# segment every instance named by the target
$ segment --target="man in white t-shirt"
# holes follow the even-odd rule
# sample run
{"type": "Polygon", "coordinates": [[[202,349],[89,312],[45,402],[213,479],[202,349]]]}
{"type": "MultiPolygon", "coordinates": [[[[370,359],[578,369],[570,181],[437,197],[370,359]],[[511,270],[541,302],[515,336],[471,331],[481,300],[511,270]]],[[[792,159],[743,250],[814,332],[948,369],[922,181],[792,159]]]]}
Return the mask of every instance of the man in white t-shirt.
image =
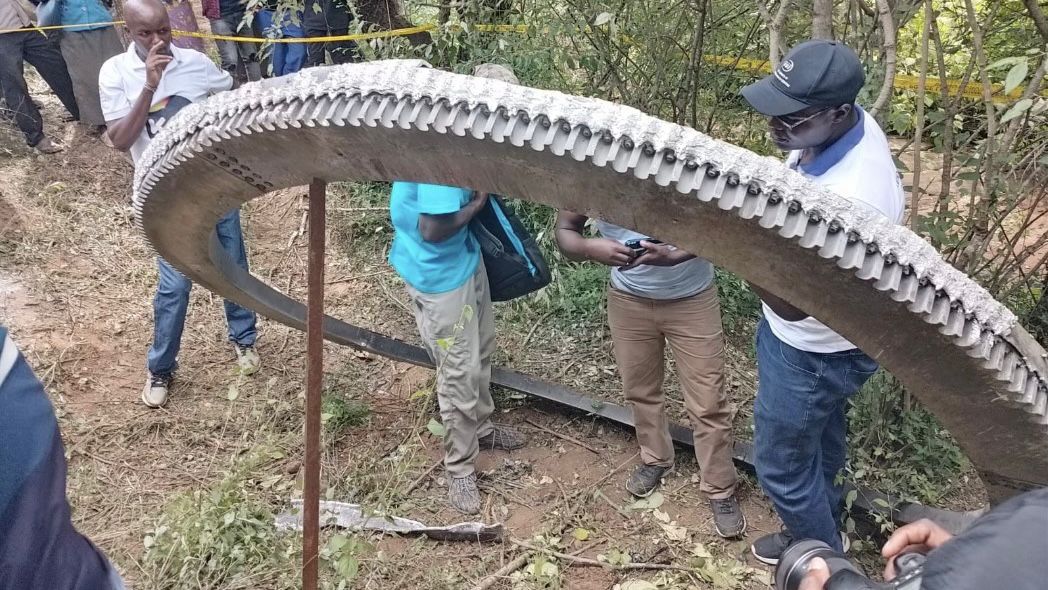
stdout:
{"type": "MultiPolygon", "coordinates": [[[[842,509],[842,487],[835,482],[846,461],[847,401],[879,367],[875,361],[827,326],[771,294],[754,287],[763,300],[764,317],[756,334],[759,387],[754,409],[755,431],[755,463],[759,481],[785,525],[782,531],[755,540],[751,549],[759,561],[774,565],[791,541],[808,538],[823,541],[838,551],[847,550],[848,538],[838,531],[842,509]]],[[[790,152],[786,163],[812,180],[858,205],[876,211],[898,224],[902,221],[905,199],[886,137],[875,121],[854,103],[864,83],[863,67],[853,51],[840,43],[817,40],[800,44],[791,51],[771,75],[743,89],[742,94],[754,109],[769,118],[770,137],[779,148],[790,152]]]]}
{"type": "MultiPolygon", "coordinates": [[[[127,51],[106,61],[99,74],[100,99],[111,142],[118,150],[129,150],[136,163],[151,140],[182,107],[233,87],[232,76],[220,69],[202,53],[172,46],[170,22],[164,6],[157,0],[130,0],[124,7],[125,28],[132,41],[127,51]]],[[[162,259],[158,257],[159,281],[154,301],[154,337],[147,355],[148,378],[141,399],[149,407],[161,407],[166,403],[177,361],[192,283],[162,259]]],[[[240,372],[246,375],[258,371],[260,360],[254,348],[256,337],[256,315],[251,311],[226,300],[225,307],[229,339],[233,343],[240,372]]],[[[243,269],[248,269],[238,209],[234,209],[222,218],[215,227],[219,240],[243,269]]]]}
{"type": "Polygon", "coordinates": [[[695,455],[701,471],[700,491],[707,497],[717,533],[726,538],[743,536],[747,524],[736,497],[737,475],[733,462],[732,411],[724,390],[724,339],[714,269],[710,262],[635,232],[600,220],[595,223],[602,237],[584,237],[586,216],[562,210],[557,217],[556,240],[561,251],[572,260],[592,260],[612,267],[607,311],[617,365],[622,378],[625,398],[631,407],[642,461],[627,480],[626,489],[635,496],[646,497],[653,493],[674,464],[674,447],[669,432],[663,388],[666,344],[672,350],[685,404],[692,425],[695,455]]]}

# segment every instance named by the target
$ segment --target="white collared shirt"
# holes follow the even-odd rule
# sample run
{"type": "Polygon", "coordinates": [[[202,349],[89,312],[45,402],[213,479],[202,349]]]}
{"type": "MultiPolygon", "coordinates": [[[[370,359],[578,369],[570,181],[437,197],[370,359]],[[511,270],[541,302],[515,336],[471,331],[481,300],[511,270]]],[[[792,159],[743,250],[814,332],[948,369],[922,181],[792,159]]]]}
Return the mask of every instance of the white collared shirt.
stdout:
{"type": "MultiPolygon", "coordinates": [[[[233,84],[231,75],[218,67],[204,53],[169,45],[173,58],[166,67],[153,97],[148,120],[140,135],[130,149],[133,160],[138,161],[151,140],[174,114],[185,105],[202,100],[215,93],[231,89],[233,84]]],[[[128,116],[146,84],[146,70],[144,61],[138,55],[135,44],[131,43],[126,52],[112,57],[104,63],[99,73],[99,92],[104,118],[108,123],[128,116]]]]}
{"type": "MultiPolygon", "coordinates": [[[[857,107],[860,119],[850,131],[807,164],[798,165],[800,151],[793,151],[785,162],[814,182],[827,188],[855,204],[876,211],[897,224],[902,223],[905,207],[905,196],[886,136],[873,118],[857,107]]],[[[796,349],[818,353],[831,353],[854,349],[855,345],[813,317],[791,322],[780,317],[766,304],[762,304],[764,315],[773,333],[782,341],[796,349]]]]}

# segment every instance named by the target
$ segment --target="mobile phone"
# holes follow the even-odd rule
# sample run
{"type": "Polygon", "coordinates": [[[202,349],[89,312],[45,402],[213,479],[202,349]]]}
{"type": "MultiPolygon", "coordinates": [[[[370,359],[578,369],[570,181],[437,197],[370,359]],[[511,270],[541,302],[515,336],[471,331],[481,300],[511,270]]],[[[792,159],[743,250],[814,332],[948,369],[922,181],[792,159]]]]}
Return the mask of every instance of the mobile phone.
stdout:
{"type": "Polygon", "coordinates": [[[627,248],[631,249],[633,253],[633,257],[636,258],[646,253],[647,249],[641,246],[641,242],[646,241],[655,244],[663,244],[660,240],[649,238],[639,238],[626,241],[624,244],[627,248]]]}

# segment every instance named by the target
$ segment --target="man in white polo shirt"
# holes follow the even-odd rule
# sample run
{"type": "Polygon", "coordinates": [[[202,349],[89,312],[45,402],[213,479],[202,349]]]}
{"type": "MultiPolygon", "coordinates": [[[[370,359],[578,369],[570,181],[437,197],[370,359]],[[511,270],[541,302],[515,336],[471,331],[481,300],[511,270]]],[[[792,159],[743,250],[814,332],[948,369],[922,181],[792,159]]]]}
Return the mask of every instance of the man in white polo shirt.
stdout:
{"type": "MultiPolygon", "coordinates": [[[[754,287],[763,300],[764,317],[756,334],[759,386],[755,406],[755,463],[759,481],[784,524],[783,531],[760,538],[751,545],[754,555],[764,563],[777,564],[781,554],[794,539],[819,539],[839,551],[846,550],[847,537],[838,531],[842,509],[842,490],[835,480],[846,463],[847,401],[879,367],[874,360],[822,323],[771,294],[754,287]]],[[[864,83],[863,67],[853,51],[840,43],[817,40],[800,44],[789,53],[773,74],[741,90],[753,109],[768,117],[770,137],[779,148],[789,151],[786,163],[813,181],[900,224],[904,211],[904,195],[885,135],[874,119],[854,103],[864,83]]]]}
{"type": "MultiPolygon", "coordinates": [[[[164,6],[157,0],[130,0],[124,7],[125,28],[132,41],[127,51],[106,61],[99,74],[100,99],[111,142],[117,149],[129,151],[136,163],[154,136],[184,106],[233,87],[232,77],[199,52],[172,46],[170,22],[164,6]]],[[[165,405],[175,369],[192,283],[162,259],[158,258],[159,282],[154,301],[154,337],[147,355],[148,378],[141,399],[149,408],[165,405]]],[[[233,344],[241,374],[252,374],[258,370],[260,362],[254,347],[256,336],[256,318],[255,313],[226,300],[225,307],[229,339],[233,344]]],[[[240,225],[239,210],[234,209],[216,224],[218,239],[243,269],[247,269],[246,253],[240,225]]]]}
{"type": "Polygon", "coordinates": [[[627,403],[631,406],[642,462],[626,481],[626,489],[636,497],[650,496],[674,465],[674,445],[669,433],[663,388],[666,344],[671,348],[693,431],[694,452],[701,471],[700,491],[707,497],[717,533],[726,538],[743,536],[747,524],[736,497],[737,475],[733,462],[732,411],[724,390],[724,339],[714,269],[710,262],[622,227],[598,220],[595,224],[602,237],[584,237],[586,216],[562,210],[557,217],[556,240],[561,251],[571,260],[592,260],[612,267],[607,310],[616,359],[627,403]]]}

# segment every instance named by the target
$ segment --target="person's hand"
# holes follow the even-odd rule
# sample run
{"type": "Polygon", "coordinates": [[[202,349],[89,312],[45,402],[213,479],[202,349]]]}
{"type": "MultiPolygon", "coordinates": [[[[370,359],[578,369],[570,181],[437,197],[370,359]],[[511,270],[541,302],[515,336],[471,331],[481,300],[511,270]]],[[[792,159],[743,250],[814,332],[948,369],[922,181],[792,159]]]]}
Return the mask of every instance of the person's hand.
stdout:
{"type": "Polygon", "coordinates": [[[823,590],[826,583],[830,577],[830,572],[826,563],[822,558],[816,557],[809,562],[807,571],[800,585],[799,590],[823,590]]]}
{"type": "Polygon", "coordinates": [[[881,549],[882,556],[887,560],[884,576],[885,580],[891,580],[895,577],[894,560],[898,555],[909,552],[916,552],[924,554],[944,544],[952,538],[952,534],[928,519],[923,519],[914,523],[898,528],[881,549]]]}
{"type": "Polygon", "coordinates": [[[645,253],[636,258],[629,264],[629,268],[632,268],[643,265],[662,266],[674,266],[694,257],[692,255],[682,250],[676,249],[666,244],[658,244],[646,241],[641,241],[640,244],[645,249],[645,253]]]}
{"type": "Polygon", "coordinates": [[[586,256],[590,259],[609,266],[620,267],[630,264],[633,259],[633,254],[632,250],[623,244],[616,241],[604,238],[591,238],[586,240],[586,256]]]}
{"type": "Polygon", "coordinates": [[[146,73],[146,85],[154,89],[156,89],[160,82],[164,71],[168,64],[172,61],[173,57],[168,51],[166,43],[158,39],[150,49],[145,61],[146,73]]]}

